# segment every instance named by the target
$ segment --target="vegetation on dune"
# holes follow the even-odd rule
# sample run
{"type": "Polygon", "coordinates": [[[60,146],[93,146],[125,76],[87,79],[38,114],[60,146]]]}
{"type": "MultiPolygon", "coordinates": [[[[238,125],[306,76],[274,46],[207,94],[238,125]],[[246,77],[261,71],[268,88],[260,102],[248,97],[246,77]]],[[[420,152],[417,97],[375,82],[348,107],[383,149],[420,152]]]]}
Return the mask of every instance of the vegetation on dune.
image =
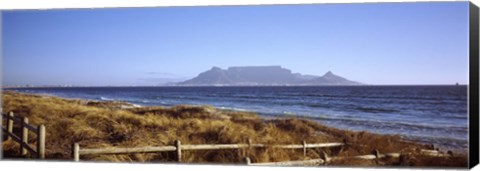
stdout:
{"type": "MultiPolygon", "coordinates": [[[[427,148],[427,146],[401,140],[400,136],[379,135],[363,132],[346,131],[324,126],[316,122],[295,118],[262,119],[253,113],[223,110],[208,106],[143,107],[133,107],[129,104],[121,102],[104,102],[68,99],[19,93],[10,91],[5,91],[2,96],[4,112],[12,111],[17,116],[28,117],[31,123],[37,125],[44,124],[47,128],[46,159],[63,160],[72,160],[70,154],[72,144],[78,142],[82,148],[131,147],[173,145],[175,140],[181,140],[183,144],[225,144],[246,143],[249,138],[255,143],[272,144],[299,144],[303,141],[310,143],[335,142],[345,142],[350,144],[342,148],[309,149],[305,158],[302,150],[288,150],[265,148],[255,148],[246,152],[253,162],[266,162],[296,160],[319,158],[323,150],[331,156],[347,156],[371,154],[372,150],[377,149],[383,153],[398,152],[412,156],[403,161],[388,159],[380,159],[373,161],[341,160],[330,163],[334,165],[379,166],[390,165],[427,166],[449,166],[464,167],[468,164],[465,156],[432,159],[415,155],[420,148],[427,148]]],[[[182,161],[190,163],[243,163],[245,153],[241,150],[201,150],[183,152],[182,161]]],[[[163,152],[146,154],[142,153],[126,155],[88,155],[82,156],[82,160],[123,162],[175,162],[175,156],[174,152],[163,152]]],[[[9,140],[3,142],[3,151],[6,158],[18,156],[18,144],[9,140]]],[[[35,138],[31,138],[29,142],[34,143],[35,138]]],[[[17,127],[14,131],[21,131],[17,127]]]]}

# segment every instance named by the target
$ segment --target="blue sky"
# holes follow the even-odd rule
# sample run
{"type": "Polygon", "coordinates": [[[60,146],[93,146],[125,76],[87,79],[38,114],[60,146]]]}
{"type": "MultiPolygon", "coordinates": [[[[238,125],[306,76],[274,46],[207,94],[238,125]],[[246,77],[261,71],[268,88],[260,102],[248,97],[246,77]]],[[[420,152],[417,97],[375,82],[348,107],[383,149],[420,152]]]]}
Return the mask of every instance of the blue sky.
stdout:
{"type": "Polygon", "coordinates": [[[3,60],[2,68],[3,84],[7,86],[28,84],[35,85],[50,85],[69,84],[85,86],[128,85],[157,85],[165,82],[191,78],[212,67],[217,66],[225,69],[231,66],[247,66],[280,65],[293,71],[304,74],[322,75],[329,71],[349,79],[369,84],[441,84],[468,83],[468,2],[431,2],[429,3],[381,3],[251,6],[190,7],[130,8],[47,10],[19,10],[2,12],[2,40],[3,60]]]}

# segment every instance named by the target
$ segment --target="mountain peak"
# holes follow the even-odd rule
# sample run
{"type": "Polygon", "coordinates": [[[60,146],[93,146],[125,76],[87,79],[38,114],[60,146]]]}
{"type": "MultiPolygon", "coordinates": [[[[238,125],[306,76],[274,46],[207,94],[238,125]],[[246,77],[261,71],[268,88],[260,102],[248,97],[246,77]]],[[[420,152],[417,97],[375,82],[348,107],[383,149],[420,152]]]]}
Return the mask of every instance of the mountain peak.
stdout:
{"type": "Polygon", "coordinates": [[[334,76],[333,72],[329,71],[328,72],[323,75],[325,76],[334,76]]]}
{"type": "Polygon", "coordinates": [[[223,70],[219,67],[215,66],[210,69],[212,70],[223,70]]]}

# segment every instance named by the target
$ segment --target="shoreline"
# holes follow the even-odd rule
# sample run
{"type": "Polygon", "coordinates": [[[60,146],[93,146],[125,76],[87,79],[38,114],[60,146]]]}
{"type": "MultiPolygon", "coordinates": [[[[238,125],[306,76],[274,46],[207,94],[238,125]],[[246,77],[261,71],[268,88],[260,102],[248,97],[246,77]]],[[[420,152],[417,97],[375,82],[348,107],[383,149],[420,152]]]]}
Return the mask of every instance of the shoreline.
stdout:
{"type": "MultiPolygon", "coordinates": [[[[338,127],[327,124],[322,122],[323,117],[303,116],[292,114],[276,114],[264,113],[256,111],[245,109],[239,109],[223,107],[217,107],[206,104],[204,105],[198,105],[182,104],[169,106],[161,105],[143,105],[125,101],[114,99],[91,99],[77,98],[61,97],[53,94],[43,93],[19,92],[17,90],[5,90],[7,91],[12,91],[18,93],[58,98],[76,101],[86,104],[91,103],[109,103],[115,105],[119,105],[118,108],[122,109],[126,109],[148,107],[154,107],[171,108],[177,106],[182,106],[205,107],[203,106],[213,107],[219,110],[225,111],[240,112],[253,113],[259,116],[263,119],[269,120],[282,119],[303,119],[313,121],[318,123],[324,125],[338,129],[347,131],[362,132],[367,132],[382,135],[394,136],[398,136],[402,137],[402,140],[414,143],[419,143],[430,146],[433,145],[445,151],[451,151],[457,153],[464,154],[468,154],[468,148],[456,147],[434,143],[427,141],[422,141],[422,139],[429,138],[433,138],[435,137],[412,136],[397,134],[382,133],[381,131],[377,132],[374,132],[366,130],[352,129],[344,127],[338,127]]],[[[71,87],[61,87],[64,88],[73,88],[71,87]]],[[[456,139],[462,141],[462,139],[456,139]]],[[[3,88],[2,91],[5,91],[3,88]]]]}
{"type": "MultiPolygon", "coordinates": [[[[468,154],[468,149],[466,149],[459,147],[456,148],[454,147],[438,144],[434,144],[427,141],[420,142],[425,138],[437,138],[435,137],[431,137],[413,136],[409,136],[397,134],[391,134],[378,132],[374,132],[366,130],[359,130],[333,126],[329,124],[323,123],[322,122],[320,118],[305,116],[288,115],[278,114],[266,114],[258,113],[254,111],[243,110],[227,109],[220,109],[223,110],[241,112],[248,112],[255,113],[263,119],[267,120],[284,119],[291,119],[293,118],[298,119],[302,119],[316,122],[323,125],[337,129],[348,131],[359,132],[366,132],[374,134],[389,136],[400,136],[403,141],[414,143],[418,143],[431,146],[432,145],[439,149],[443,151],[451,151],[455,153],[464,154],[468,154]]],[[[459,139],[455,139],[461,141],[463,141],[459,139]]],[[[167,106],[161,106],[164,107],[169,107],[167,106]]],[[[197,105],[193,105],[191,106],[195,106],[197,105]]],[[[197,106],[201,106],[203,105],[199,105],[197,106]]]]}
{"type": "MultiPolygon", "coordinates": [[[[222,125],[227,125],[246,131],[252,136],[263,132],[271,135],[271,139],[264,142],[278,142],[280,137],[289,137],[281,141],[293,143],[298,143],[296,139],[303,137],[310,141],[349,141],[366,144],[371,147],[352,147],[346,154],[356,154],[364,153],[372,150],[369,148],[386,148],[381,151],[389,152],[404,151],[410,151],[417,148],[427,148],[429,145],[419,144],[415,142],[407,142],[396,135],[384,135],[376,134],[364,131],[354,131],[341,129],[330,127],[303,117],[285,116],[263,116],[247,111],[237,111],[229,109],[221,109],[209,106],[195,106],[181,105],[172,107],[158,106],[148,106],[125,108],[124,105],[129,106],[135,105],[127,102],[61,98],[56,96],[32,94],[33,93],[21,93],[14,91],[3,91],[2,96],[7,104],[2,104],[3,109],[16,111],[21,115],[32,117],[38,117],[34,114],[36,108],[24,104],[16,106],[18,102],[22,102],[26,101],[43,106],[40,110],[56,113],[59,108],[68,107],[80,111],[95,112],[84,116],[85,117],[93,116],[102,118],[102,115],[107,115],[111,118],[122,117],[130,118],[125,124],[130,125],[132,119],[146,126],[138,126],[132,125],[126,132],[138,130],[142,130],[141,134],[148,135],[152,133],[142,129],[150,129],[148,125],[157,125],[148,120],[156,117],[169,120],[168,122],[158,120],[165,124],[171,124],[172,129],[176,127],[189,130],[194,125],[202,125],[201,127],[193,130],[187,135],[180,133],[175,133],[177,136],[186,137],[185,141],[198,142],[213,142],[209,134],[218,134],[218,131],[222,132],[228,130],[226,134],[232,137],[216,137],[222,135],[216,135],[214,139],[221,138],[215,141],[224,142],[241,142],[240,138],[233,134],[239,130],[230,130],[226,127],[222,126],[221,129],[199,137],[195,138],[198,131],[203,129],[210,130],[212,126],[210,122],[222,125]],[[316,135],[317,133],[327,135],[329,136],[316,135]],[[379,142],[371,142],[374,138],[379,142]],[[251,127],[242,127],[245,125],[251,125],[251,127]],[[26,112],[22,113],[22,111],[31,111],[31,113],[26,112]]],[[[88,138],[92,136],[84,133],[79,133],[79,137],[75,139],[83,139],[88,142],[93,140],[96,137],[108,144],[109,140],[102,134],[88,138]]],[[[96,134],[100,128],[106,126],[102,124],[99,127],[90,125],[82,125],[82,127],[91,127],[91,134],[96,134]]],[[[124,137],[119,137],[128,145],[130,141],[137,142],[136,138],[124,137]]],[[[61,116],[70,111],[68,110],[63,110],[54,117],[60,117],[57,122],[63,122],[61,116]]],[[[80,118],[67,122],[74,124],[84,117],[78,116],[80,118]]],[[[118,127],[124,130],[125,125],[119,123],[118,127]]],[[[74,112],[66,115],[71,115],[75,116],[79,114],[74,112]]],[[[37,123],[46,122],[40,118],[37,123]]],[[[124,121],[124,119],[119,118],[117,122],[124,121]]],[[[256,141],[262,141],[261,135],[256,141]]],[[[161,142],[170,142],[171,138],[161,142]]],[[[125,134],[123,131],[115,134],[125,134]]],[[[31,119],[34,123],[37,120],[31,119]]],[[[462,156],[466,154],[456,154],[462,156]]],[[[192,159],[193,163],[197,159],[192,159]]],[[[267,160],[268,159],[262,159],[258,161],[267,160]]],[[[45,117],[53,117],[46,115],[45,117]]],[[[98,123],[91,123],[94,125],[98,123]]]]}

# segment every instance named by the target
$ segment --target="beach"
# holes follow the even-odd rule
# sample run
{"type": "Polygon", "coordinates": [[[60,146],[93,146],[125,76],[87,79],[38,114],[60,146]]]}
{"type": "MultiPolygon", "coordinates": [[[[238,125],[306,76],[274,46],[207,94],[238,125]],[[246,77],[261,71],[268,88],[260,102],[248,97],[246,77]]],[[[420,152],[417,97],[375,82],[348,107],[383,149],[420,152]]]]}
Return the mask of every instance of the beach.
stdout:
{"type": "MultiPolygon", "coordinates": [[[[405,140],[397,135],[383,135],[360,131],[345,130],[331,127],[303,118],[287,116],[281,117],[262,118],[253,112],[228,110],[219,109],[211,106],[199,106],[179,105],[171,107],[159,106],[152,106],[140,107],[125,102],[113,101],[96,101],[81,99],[67,99],[51,96],[36,95],[9,91],[4,91],[2,95],[3,102],[2,107],[4,112],[14,112],[16,116],[30,118],[30,123],[38,125],[43,124],[46,128],[46,160],[72,160],[70,152],[73,143],[78,143],[85,148],[128,147],[137,147],[171,145],[178,139],[185,144],[227,144],[246,143],[249,138],[251,142],[266,144],[300,144],[304,141],[310,143],[322,143],[341,142],[348,145],[342,147],[314,149],[307,150],[305,156],[302,150],[260,148],[250,150],[247,155],[240,150],[208,150],[184,152],[182,163],[242,164],[246,155],[255,163],[303,160],[320,158],[322,153],[338,157],[371,154],[375,150],[384,153],[401,153],[400,157],[395,159],[387,158],[371,160],[349,159],[331,161],[328,165],[339,166],[393,166],[466,167],[468,162],[466,154],[454,153],[450,156],[435,157],[423,155],[420,150],[425,149],[435,150],[430,144],[423,144],[405,140]]],[[[175,157],[166,151],[159,153],[144,153],[124,155],[88,155],[82,156],[82,161],[137,162],[175,162],[175,157]]],[[[18,144],[12,141],[3,141],[3,152],[5,158],[18,158],[18,144]]]]}
{"type": "Polygon", "coordinates": [[[328,126],[346,130],[361,131],[389,135],[398,135],[405,139],[434,145],[443,150],[464,153],[468,152],[467,86],[453,86],[431,85],[429,86],[290,86],[264,86],[224,87],[49,87],[13,88],[7,89],[21,92],[55,96],[65,98],[109,102],[121,101],[140,106],[159,106],[172,107],[180,105],[199,106],[209,106],[219,109],[256,113],[260,118],[270,118],[285,117],[304,118],[328,126]]]}

